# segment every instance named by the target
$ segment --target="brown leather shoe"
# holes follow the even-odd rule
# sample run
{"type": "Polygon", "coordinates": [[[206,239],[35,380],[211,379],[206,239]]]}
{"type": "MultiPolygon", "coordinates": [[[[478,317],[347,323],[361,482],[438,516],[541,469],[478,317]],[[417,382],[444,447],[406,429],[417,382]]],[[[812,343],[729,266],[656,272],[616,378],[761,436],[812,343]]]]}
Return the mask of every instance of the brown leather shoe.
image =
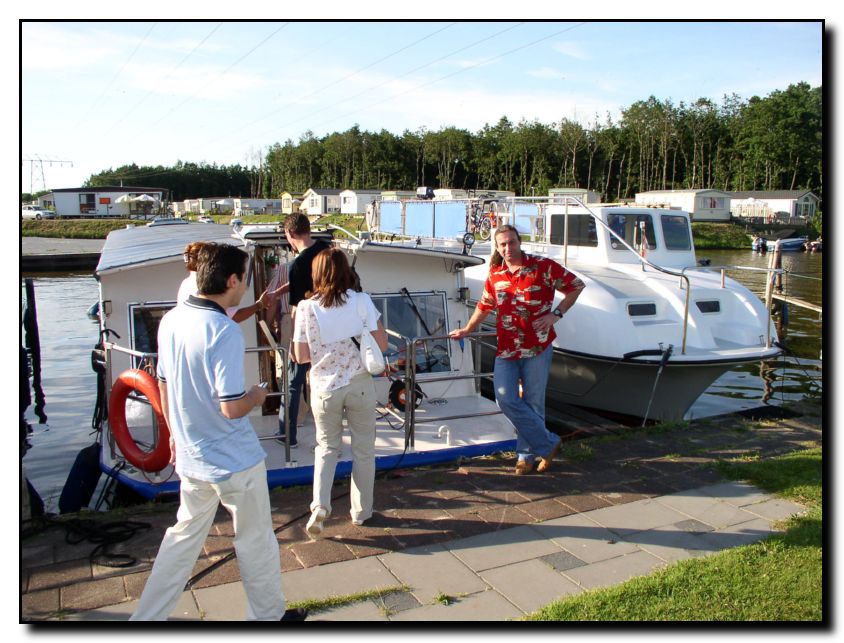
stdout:
{"type": "Polygon", "coordinates": [[[536,470],[537,466],[537,462],[535,460],[531,462],[524,460],[518,460],[515,469],[515,475],[526,475],[532,473],[536,470]]]}
{"type": "Polygon", "coordinates": [[[536,472],[543,473],[551,469],[553,461],[557,456],[561,449],[562,439],[559,439],[556,445],[546,457],[541,457],[536,472]]]}

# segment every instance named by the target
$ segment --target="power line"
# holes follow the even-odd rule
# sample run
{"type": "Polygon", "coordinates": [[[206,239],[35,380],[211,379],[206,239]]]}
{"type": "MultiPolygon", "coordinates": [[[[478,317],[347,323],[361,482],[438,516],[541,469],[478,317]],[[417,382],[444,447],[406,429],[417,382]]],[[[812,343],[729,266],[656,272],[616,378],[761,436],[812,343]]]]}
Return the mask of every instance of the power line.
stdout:
{"type": "Polygon", "coordinates": [[[120,75],[141,47],[145,42],[157,23],[153,23],[142,39],[137,45],[121,67],[108,83],[99,96],[92,104],[87,111],[76,125],[76,128],[79,128],[93,110],[100,102],[109,90],[115,81],[120,75]]]}
{"type": "MultiPolygon", "coordinates": [[[[444,27],[422,37],[413,42],[398,49],[375,61],[360,68],[348,75],[339,79],[334,80],[318,88],[303,96],[298,96],[297,102],[318,94],[327,89],[335,87],[339,84],[378,64],[419,43],[424,41],[445,30],[454,26],[457,23],[450,23],[444,27]]],[[[247,128],[255,125],[280,112],[290,106],[297,101],[291,101],[278,108],[274,109],[263,116],[234,130],[231,131],[223,137],[210,142],[208,144],[217,143],[230,137],[247,128]]]]}
{"type": "MultiPolygon", "coordinates": [[[[286,27],[290,23],[283,23],[280,27],[271,33],[223,71],[213,78],[212,82],[223,76],[236,66],[269,40],[286,27]]],[[[200,92],[196,92],[168,111],[151,126],[155,127],[173,112],[186,104],[195,98],[200,92]]]]}
{"type": "MultiPolygon", "coordinates": [[[[368,88],[354,95],[347,98],[349,101],[362,95],[368,93],[385,85],[394,82],[448,58],[487,41],[515,28],[523,25],[525,23],[518,23],[492,34],[484,37],[468,45],[459,48],[427,63],[416,67],[400,75],[368,88]]],[[[280,126],[264,132],[261,136],[267,135],[274,131],[282,129],[330,108],[333,105],[328,105],[305,116],[280,126]]]]}
{"type": "Polygon", "coordinates": [[[43,166],[45,162],[52,166],[53,162],[59,165],[68,164],[72,167],[73,163],[71,160],[67,160],[48,158],[42,158],[36,154],[31,157],[22,157],[22,162],[30,162],[30,194],[33,194],[33,182],[34,168],[36,164],[39,165],[42,185],[44,190],[48,189],[46,185],[43,166]]]}
{"type": "MultiPolygon", "coordinates": [[[[180,67],[221,27],[223,23],[221,21],[175,65],[161,80],[165,80],[171,77],[176,70],[180,67]]],[[[145,96],[132,107],[107,130],[105,134],[109,134],[133,112],[153,94],[155,90],[150,90],[145,96]]]]}
{"type": "Polygon", "coordinates": [[[403,92],[385,98],[381,98],[378,103],[375,103],[332,118],[320,125],[338,120],[382,104],[395,99],[409,93],[436,83],[482,65],[486,64],[512,54],[523,49],[533,46],[541,42],[570,31],[587,23],[583,22],[569,27],[497,55],[493,57],[472,65],[466,67],[418,86],[415,86],[403,92]]]}

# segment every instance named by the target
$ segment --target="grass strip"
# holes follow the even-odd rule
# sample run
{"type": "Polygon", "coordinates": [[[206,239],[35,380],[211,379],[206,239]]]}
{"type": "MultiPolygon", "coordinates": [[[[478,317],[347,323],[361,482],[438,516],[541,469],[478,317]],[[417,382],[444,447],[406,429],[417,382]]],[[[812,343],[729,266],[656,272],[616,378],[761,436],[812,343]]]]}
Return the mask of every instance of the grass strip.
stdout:
{"type": "Polygon", "coordinates": [[[411,591],[408,585],[401,585],[374,589],[357,593],[339,596],[330,596],[323,599],[312,599],[301,601],[289,602],[287,606],[290,609],[305,608],[311,613],[315,613],[372,599],[379,598],[395,593],[411,591]]]}
{"type": "Polygon", "coordinates": [[[822,617],[822,569],[823,547],[822,514],[822,449],[814,448],[769,459],[749,462],[719,461],[718,466],[722,474],[731,479],[744,480],[767,491],[807,506],[806,512],[785,522],[786,531],[750,545],[734,548],[703,558],[688,559],[671,565],[648,576],[636,578],[614,587],[592,591],[549,604],[524,620],[554,621],[820,621],[822,617]]]}

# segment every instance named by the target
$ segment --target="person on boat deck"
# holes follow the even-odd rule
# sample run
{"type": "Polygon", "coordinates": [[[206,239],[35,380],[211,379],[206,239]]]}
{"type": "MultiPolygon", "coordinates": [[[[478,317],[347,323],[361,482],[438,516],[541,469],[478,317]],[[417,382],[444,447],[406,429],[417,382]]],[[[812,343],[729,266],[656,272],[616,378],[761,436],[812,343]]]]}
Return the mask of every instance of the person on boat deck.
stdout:
{"type": "Polygon", "coordinates": [[[449,332],[450,338],[461,339],[475,331],[492,310],[496,310],[497,351],[494,366],[494,385],[497,403],[517,430],[517,459],[515,474],[522,475],[536,471],[542,473],[549,469],[560,448],[561,439],[545,426],[545,393],[553,352],[552,342],[556,336],[554,326],[575,303],[584,287],[582,280],[555,261],[523,252],[518,230],[510,225],[501,225],[495,231],[496,250],[493,256],[482,296],[466,326],[449,332]],[[557,307],[553,307],[555,292],[560,292],[564,298],[557,307]],[[518,389],[521,381],[522,395],[518,389]]]}
{"type": "MultiPolygon", "coordinates": [[[[197,291],[196,271],[197,253],[207,242],[191,242],[185,247],[183,257],[188,274],[180,285],[177,296],[177,304],[186,301],[189,295],[195,295],[197,291]]],[[[241,308],[235,306],[226,310],[227,315],[239,323],[247,319],[260,310],[270,308],[273,304],[277,296],[277,292],[270,292],[268,288],[254,304],[241,308]]]]}
{"type": "MultiPolygon", "coordinates": [[[[330,247],[329,243],[311,238],[310,222],[305,214],[291,214],[284,220],[284,231],[289,244],[298,255],[291,263],[288,274],[289,282],[276,289],[274,293],[283,293],[287,287],[291,317],[295,328],[296,309],[298,305],[313,288],[312,273],[313,260],[320,252],[330,247]]],[[[298,446],[297,435],[297,422],[299,413],[300,399],[304,391],[310,363],[297,363],[291,360],[290,367],[288,394],[288,416],[290,420],[288,431],[291,448],[298,446]]],[[[278,428],[278,441],[285,442],[285,430],[282,407],[280,414],[278,428]]]]}
{"type": "Polygon", "coordinates": [[[343,418],[345,414],[350,434],[353,459],[351,478],[350,510],[352,523],[361,525],[372,516],[375,469],[376,395],[373,379],[362,363],[359,349],[352,340],[363,332],[363,318],[382,351],[387,348],[387,335],[379,319],[380,315],[368,294],[353,291],[354,279],[345,254],[339,248],[328,248],[317,255],[313,263],[313,295],[298,304],[291,350],[297,363],[311,364],[310,377],[312,409],[316,427],[313,497],[310,507],[312,514],[306,526],[307,533],[315,539],[322,533],[324,520],[331,515],[331,495],[337,461],[342,449],[343,418]]]}
{"type": "Polygon", "coordinates": [[[245,342],[241,329],[224,311],[238,305],[248,286],[246,279],[248,254],[229,244],[206,244],[198,251],[197,266],[198,293],[164,314],[159,327],[157,372],[162,409],[171,434],[171,460],[180,478],[180,501],[176,524],[166,531],[137,608],[130,620],[166,620],[178,601],[201,550],[221,502],[233,519],[237,560],[247,599],[247,620],[305,620],[305,610],[287,610],[282,588],[279,550],[273,527],[264,454],[247,414],[264,403],[268,390],[256,384],[247,390],[244,369],[245,342]]]}

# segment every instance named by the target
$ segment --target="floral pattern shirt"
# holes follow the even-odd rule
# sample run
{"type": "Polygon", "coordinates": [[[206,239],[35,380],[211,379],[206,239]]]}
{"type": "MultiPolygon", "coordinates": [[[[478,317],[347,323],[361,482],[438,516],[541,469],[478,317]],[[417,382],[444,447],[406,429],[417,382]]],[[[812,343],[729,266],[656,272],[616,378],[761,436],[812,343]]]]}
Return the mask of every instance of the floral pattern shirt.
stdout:
{"type": "MultiPolygon", "coordinates": [[[[359,348],[348,338],[326,343],[322,341],[315,310],[319,303],[314,299],[301,300],[296,310],[293,341],[307,343],[310,351],[311,363],[309,374],[311,390],[315,392],[325,392],[338,389],[348,384],[355,375],[366,371],[361,360],[359,348]]],[[[343,305],[351,308],[357,318],[357,312],[352,301],[348,301],[343,305]]]]}
{"type": "Polygon", "coordinates": [[[491,268],[485,284],[483,294],[477,306],[479,310],[487,312],[497,310],[497,357],[504,359],[521,359],[535,356],[543,352],[556,336],[553,325],[548,331],[537,332],[532,325],[537,318],[550,312],[554,302],[555,290],[567,294],[583,288],[583,281],[553,260],[524,253],[523,265],[515,272],[511,273],[505,263],[491,268]]]}

